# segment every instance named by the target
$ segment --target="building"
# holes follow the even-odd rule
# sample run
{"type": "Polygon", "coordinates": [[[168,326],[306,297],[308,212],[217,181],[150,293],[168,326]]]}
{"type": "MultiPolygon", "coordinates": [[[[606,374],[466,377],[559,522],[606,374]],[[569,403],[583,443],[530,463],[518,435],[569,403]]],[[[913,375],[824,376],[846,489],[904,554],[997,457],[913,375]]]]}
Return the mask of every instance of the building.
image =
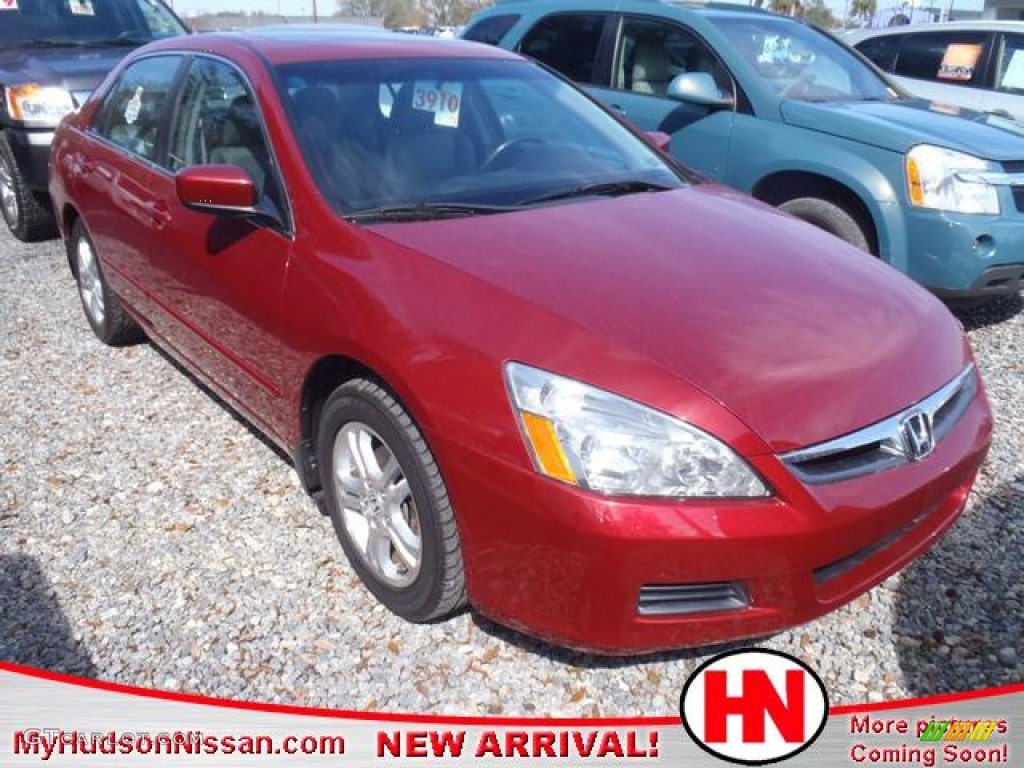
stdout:
{"type": "Polygon", "coordinates": [[[984,8],[982,18],[986,19],[1001,20],[1024,20],[1024,0],[985,0],[984,8]]]}

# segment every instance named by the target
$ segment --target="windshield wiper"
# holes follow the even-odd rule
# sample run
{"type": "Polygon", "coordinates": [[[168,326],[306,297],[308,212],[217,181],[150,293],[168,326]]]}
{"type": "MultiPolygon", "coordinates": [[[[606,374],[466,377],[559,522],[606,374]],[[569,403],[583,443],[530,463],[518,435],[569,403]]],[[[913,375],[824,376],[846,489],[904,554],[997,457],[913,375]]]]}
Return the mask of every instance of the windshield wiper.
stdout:
{"type": "Polygon", "coordinates": [[[594,196],[616,196],[647,192],[667,191],[676,187],[640,180],[627,180],[623,181],[605,182],[586,184],[527,199],[520,202],[521,207],[552,201],[577,197],[594,196]]]}
{"type": "Polygon", "coordinates": [[[20,47],[52,48],[57,47],[137,47],[149,43],[153,40],[132,36],[120,35],[115,37],[96,39],[71,39],[49,38],[37,38],[21,42],[16,45],[20,47]]]}
{"type": "Polygon", "coordinates": [[[73,47],[83,45],[83,41],[77,40],[53,38],[36,38],[9,44],[13,46],[29,48],[34,47],[42,48],[57,47],[73,47]]]}
{"type": "Polygon", "coordinates": [[[512,211],[517,208],[510,206],[454,203],[421,203],[410,205],[383,206],[356,211],[345,216],[349,221],[408,221],[453,218],[512,211]]]}
{"type": "Polygon", "coordinates": [[[82,44],[87,46],[108,47],[138,47],[153,41],[153,39],[126,35],[120,35],[115,37],[82,41],[82,44]]]}

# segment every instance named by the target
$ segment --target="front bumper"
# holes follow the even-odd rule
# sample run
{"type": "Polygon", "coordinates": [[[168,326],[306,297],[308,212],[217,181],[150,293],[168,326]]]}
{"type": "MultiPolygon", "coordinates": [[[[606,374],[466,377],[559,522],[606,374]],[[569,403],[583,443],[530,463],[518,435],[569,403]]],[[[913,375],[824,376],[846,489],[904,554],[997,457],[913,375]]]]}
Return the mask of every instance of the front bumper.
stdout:
{"type": "Polygon", "coordinates": [[[929,549],[957,519],[988,448],[993,423],[981,388],[958,423],[927,459],[860,479],[810,487],[798,483],[775,455],[747,458],[777,492],[774,499],[716,503],[610,499],[541,478],[525,467],[498,461],[447,443],[440,447],[446,458],[449,487],[459,519],[470,599],[476,608],[497,621],[558,644],[599,653],[630,654],[717,643],[772,633],[816,618],[857,597],[929,549]],[[738,605],[710,611],[649,614],[640,611],[641,588],[653,586],[715,587],[724,584],[740,585],[738,605]]]}
{"type": "Polygon", "coordinates": [[[942,298],[982,298],[1017,294],[1024,279],[1024,215],[1018,212],[1008,189],[1001,191],[1000,203],[1004,214],[998,217],[957,214],[908,207],[904,209],[907,230],[908,274],[942,298]]]}
{"type": "Polygon", "coordinates": [[[37,192],[46,192],[48,185],[50,151],[54,136],[53,129],[31,130],[22,128],[6,127],[4,131],[22,177],[29,188],[37,192]]]}

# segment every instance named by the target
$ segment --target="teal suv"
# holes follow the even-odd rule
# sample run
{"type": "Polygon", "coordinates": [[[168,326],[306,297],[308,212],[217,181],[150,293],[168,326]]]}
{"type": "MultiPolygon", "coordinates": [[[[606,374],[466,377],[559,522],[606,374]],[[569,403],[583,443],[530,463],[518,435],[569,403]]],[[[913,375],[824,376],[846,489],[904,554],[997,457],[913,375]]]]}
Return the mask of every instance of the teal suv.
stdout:
{"type": "Polygon", "coordinates": [[[563,73],[638,128],[670,134],[670,152],[691,168],[810,222],[875,255],[946,298],[975,298],[1017,293],[1024,275],[1024,125],[1000,116],[971,112],[910,97],[857,53],[824,32],[800,20],[734,5],[695,5],[649,0],[510,0],[476,14],[463,37],[522,52],[563,73]]]}

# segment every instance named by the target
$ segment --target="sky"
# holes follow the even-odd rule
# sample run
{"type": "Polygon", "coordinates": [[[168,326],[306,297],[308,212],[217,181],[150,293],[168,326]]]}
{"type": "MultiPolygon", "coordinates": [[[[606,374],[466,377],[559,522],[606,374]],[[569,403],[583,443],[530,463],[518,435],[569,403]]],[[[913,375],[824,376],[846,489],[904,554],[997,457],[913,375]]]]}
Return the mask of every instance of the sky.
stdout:
{"type": "MultiPolygon", "coordinates": [[[[239,11],[277,13],[285,15],[312,15],[313,0],[164,0],[184,17],[201,12],[239,11]]],[[[337,10],[336,0],[316,0],[318,12],[321,16],[330,16],[337,10]]],[[[954,8],[981,10],[983,6],[983,0],[954,0],[954,8]]],[[[844,12],[847,0],[826,0],[826,4],[839,16],[844,12]]],[[[879,10],[901,5],[900,0],[877,0],[879,10]]],[[[916,4],[920,6],[931,5],[948,6],[948,0],[919,0],[916,4]]]]}

